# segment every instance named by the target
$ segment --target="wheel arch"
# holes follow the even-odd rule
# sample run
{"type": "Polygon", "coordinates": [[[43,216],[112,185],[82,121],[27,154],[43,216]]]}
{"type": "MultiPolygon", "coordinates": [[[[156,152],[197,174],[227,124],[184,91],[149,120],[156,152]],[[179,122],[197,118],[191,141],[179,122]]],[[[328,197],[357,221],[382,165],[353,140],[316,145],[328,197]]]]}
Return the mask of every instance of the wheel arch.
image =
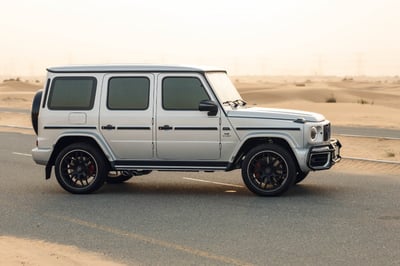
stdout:
{"type": "Polygon", "coordinates": [[[247,153],[253,148],[260,145],[269,143],[278,145],[282,147],[289,152],[289,153],[293,158],[295,165],[298,169],[300,169],[297,156],[294,152],[292,147],[287,139],[280,137],[264,136],[260,136],[258,137],[254,137],[246,139],[242,144],[239,149],[235,156],[233,163],[233,168],[241,168],[241,165],[247,153]]]}
{"type": "Polygon", "coordinates": [[[57,157],[57,156],[61,151],[65,147],[74,143],[81,143],[81,142],[89,144],[98,149],[103,155],[105,159],[109,163],[108,167],[112,166],[111,165],[110,162],[110,158],[112,161],[112,154],[108,147],[101,143],[95,136],[89,135],[82,135],[82,133],[78,134],[80,135],[72,134],[64,135],[60,136],[55,145],[54,146],[52,153],[48,162],[47,166],[53,166],[57,157]]]}

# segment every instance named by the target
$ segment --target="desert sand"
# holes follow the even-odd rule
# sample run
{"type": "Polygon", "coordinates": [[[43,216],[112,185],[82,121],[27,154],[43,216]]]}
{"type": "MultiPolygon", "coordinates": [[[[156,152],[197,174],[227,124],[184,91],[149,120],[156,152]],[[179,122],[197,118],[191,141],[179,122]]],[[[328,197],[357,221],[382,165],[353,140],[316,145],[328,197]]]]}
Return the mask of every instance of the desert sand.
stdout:
{"type": "MultiPolygon", "coordinates": [[[[297,109],[322,113],[331,121],[333,126],[359,126],[400,129],[400,77],[358,77],[354,78],[322,77],[234,77],[232,79],[249,106],[258,106],[297,109]]],[[[108,260],[103,255],[82,251],[75,247],[65,246],[36,240],[22,239],[3,235],[0,239],[0,264],[13,265],[89,265],[119,265],[108,260]]],[[[42,88],[43,84],[36,82],[0,81],[0,131],[20,132],[26,134],[34,134],[31,125],[29,112],[33,96],[37,90],[42,88]]],[[[362,138],[337,136],[343,144],[342,155],[348,157],[352,157],[400,162],[400,140],[394,140],[374,138],[362,138]]],[[[345,171],[368,172],[382,172],[398,176],[400,166],[393,164],[386,164],[348,160],[343,160],[338,168],[345,171]]]]}
{"type": "Polygon", "coordinates": [[[55,265],[60,266],[83,265],[114,266],[125,265],[114,262],[99,254],[80,250],[77,247],[61,245],[37,240],[24,239],[7,236],[0,236],[0,265],[15,266],[19,265],[36,266],[53,266],[55,265]]]}

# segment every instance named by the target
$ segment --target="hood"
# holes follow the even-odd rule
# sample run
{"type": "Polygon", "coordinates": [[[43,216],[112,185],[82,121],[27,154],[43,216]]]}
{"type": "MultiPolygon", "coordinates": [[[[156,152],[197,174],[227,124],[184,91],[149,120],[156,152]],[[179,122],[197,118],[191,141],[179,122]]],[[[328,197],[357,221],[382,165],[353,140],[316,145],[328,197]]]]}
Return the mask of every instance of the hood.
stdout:
{"type": "Polygon", "coordinates": [[[291,120],[295,121],[297,120],[305,122],[320,122],[325,120],[325,117],[322,115],[317,113],[294,110],[286,109],[269,108],[251,107],[251,108],[231,110],[227,111],[227,115],[230,117],[257,118],[267,119],[282,120],[291,120]]]}

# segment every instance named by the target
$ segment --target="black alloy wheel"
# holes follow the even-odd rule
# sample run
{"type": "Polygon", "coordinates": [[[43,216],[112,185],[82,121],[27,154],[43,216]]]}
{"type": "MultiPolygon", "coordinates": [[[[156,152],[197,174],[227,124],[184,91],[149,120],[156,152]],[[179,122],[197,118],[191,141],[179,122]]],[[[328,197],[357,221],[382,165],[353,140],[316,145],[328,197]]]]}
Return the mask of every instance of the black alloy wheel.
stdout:
{"type": "Polygon", "coordinates": [[[55,165],[55,172],[58,183],[68,192],[76,194],[85,194],[93,192],[99,189],[104,184],[107,173],[108,173],[106,165],[107,165],[103,155],[98,149],[85,143],[77,143],[68,146],[61,151],[56,160],[55,165]]]}
{"type": "Polygon", "coordinates": [[[242,166],[242,174],[243,180],[249,190],[260,196],[276,196],[280,195],[288,190],[294,182],[296,177],[296,169],[294,161],[289,152],[280,146],[273,144],[266,144],[253,148],[246,156],[242,166]]]}

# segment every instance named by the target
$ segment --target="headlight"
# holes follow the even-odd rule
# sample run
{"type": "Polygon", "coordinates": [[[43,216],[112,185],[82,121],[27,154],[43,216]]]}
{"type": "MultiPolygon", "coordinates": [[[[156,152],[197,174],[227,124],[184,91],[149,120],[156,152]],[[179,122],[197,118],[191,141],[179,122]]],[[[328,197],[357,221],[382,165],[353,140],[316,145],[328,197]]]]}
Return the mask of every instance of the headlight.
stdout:
{"type": "Polygon", "coordinates": [[[311,127],[310,134],[311,140],[314,141],[315,141],[317,137],[318,131],[316,127],[311,127]]]}

